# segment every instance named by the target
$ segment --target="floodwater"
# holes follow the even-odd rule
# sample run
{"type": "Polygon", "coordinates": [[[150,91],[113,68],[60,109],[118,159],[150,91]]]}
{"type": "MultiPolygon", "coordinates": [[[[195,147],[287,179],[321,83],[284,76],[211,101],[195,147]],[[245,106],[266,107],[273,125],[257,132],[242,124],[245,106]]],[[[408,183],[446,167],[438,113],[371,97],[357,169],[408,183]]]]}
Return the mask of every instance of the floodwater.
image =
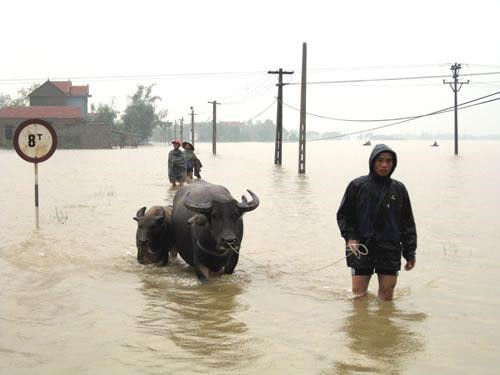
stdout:
{"type": "Polygon", "coordinates": [[[461,141],[459,158],[453,156],[453,142],[442,142],[438,149],[423,141],[387,141],[398,152],[399,164],[393,177],[404,182],[411,196],[419,237],[416,269],[401,272],[393,302],[378,301],[376,279],[372,280],[369,297],[358,300],[351,299],[350,274],[343,260],[343,245],[334,216],[346,186],[351,179],[367,172],[370,149],[356,141],[308,142],[306,176],[298,176],[298,144],[284,144],[284,165],[274,166],[274,143],[218,144],[218,156],[211,156],[211,144],[195,144],[203,164],[202,177],[211,182],[226,185],[238,200],[248,187],[258,195],[262,205],[244,216],[245,230],[240,260],[234,274],[214,278],[206,285],[199,284],[193,271],[179,259],[167,267],[145,266],[136,263],[134,214],[143,206],[171,203],[174,192],[169,189],[165,173],[168,147],[161,145],[131,149],[95,150],[59,150],[39,167],[40,203],[40,231],[35,230],[34,189],[34,166],[21,159],[14,151],[0,151],[0,280],[0,374],[8,374],[318,374],[491,374],[498,373],[498,358],[500,354],[499,231],[500,141],[461,141]]]}

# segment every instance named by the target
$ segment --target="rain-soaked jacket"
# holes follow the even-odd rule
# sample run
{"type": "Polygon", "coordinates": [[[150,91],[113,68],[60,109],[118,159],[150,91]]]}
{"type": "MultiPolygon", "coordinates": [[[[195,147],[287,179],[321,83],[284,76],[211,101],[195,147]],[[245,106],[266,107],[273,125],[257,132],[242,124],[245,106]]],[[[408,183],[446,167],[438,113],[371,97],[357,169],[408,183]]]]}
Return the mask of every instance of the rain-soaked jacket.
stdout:
{"type": "Polygon", "coordinates": [[[168,157],[168,174],[170,182],[178,181],[183,182],[186,176],[186,162],[184,154],[180,149],[174,149],[169,152],[168,157]]]}
{"type": "Polygon", "coordinates": [[[397,157],[395,151],[383,144],[379,144],[374,147],[369,160],[370,171],[369,175],[358,177],[349,183],[337,213],[337,220],[342,236],[346,241],[356,240],[367,246],[369,252],[367,256],[356,257],[351,255],[347,257],[347,263],[349,267],[358,268],[374,268],[392,270],[399,270],[401,266],[401,254],[406,260],[414,259],[417,245],[416,229],[409,197],[405,186],[400,182],[390,177],[397,165],[397,157]],[[374,167],[376,159],[383,152],[390,152],[393,156],[393,168],[388,176],[382,177],[375,174],[374,167]]]}

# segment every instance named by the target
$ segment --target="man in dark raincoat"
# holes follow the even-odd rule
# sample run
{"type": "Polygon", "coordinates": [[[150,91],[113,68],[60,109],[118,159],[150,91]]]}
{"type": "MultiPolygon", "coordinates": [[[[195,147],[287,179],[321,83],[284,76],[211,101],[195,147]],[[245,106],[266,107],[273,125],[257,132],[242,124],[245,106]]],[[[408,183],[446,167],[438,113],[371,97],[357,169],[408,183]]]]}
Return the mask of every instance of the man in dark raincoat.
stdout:
{"type": "Polygon", "coordinates": [[[409,271],[415,266],[416,260],[417,234],[409,196],[404,184],[391,178],[397,164],[397,155],[392,149],[383,144],[379,144],[374,147],[369,160],[370,174],[359,177],[349,183],[337,213],[337,220],[342,236],[346,242],[347,266],[352,268],[352,291],[357,297],[366,295],[370,279],[373,272],[377,273],[379,285],[378,296],[384,300],[391,300],[397,281],[398,273],[401,267],[401,255],[406,259],[405,270],[409,271]],[[364,250],[359,244],[366,246],[369,254],[356,256],[350,249],[364,250]]]}
{"type": "Polygon", "coordinates": [[[168,157],[168,177],[173,188],[177,187],[177,182],[179,185],[181,188],[186,178],[186,162],[184,154],[180,149],[181,142],[178,138],[170,143],[172,143],[173,149],[169,152],[168,157]]]}

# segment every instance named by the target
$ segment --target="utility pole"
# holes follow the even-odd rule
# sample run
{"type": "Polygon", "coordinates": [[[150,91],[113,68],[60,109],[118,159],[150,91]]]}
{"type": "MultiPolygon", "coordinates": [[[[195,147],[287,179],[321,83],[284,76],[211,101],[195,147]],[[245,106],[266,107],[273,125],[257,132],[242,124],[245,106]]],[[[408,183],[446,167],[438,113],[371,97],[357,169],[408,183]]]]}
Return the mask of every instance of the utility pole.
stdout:
{"type": "Polygon", "coordinates": [[[177,139],[177,120],[174,120],[174,139],[177,139]]]}
{"type": "Polygon", "coordinates": [[[166,124],[166,126],[168,130],[166,143],[169,143],[172,139],[171,135],[172,127],[172,123],[171,121],[167,121],[166,124]]]}
{"type": "Polygon", "coordinates": [[[307,58],[307,44],[303,42],[302,57],[302,63],[301,86],[301,96],[300,119],[299,142],[299,153],[298,170],[299,174],[305,174],[306,152],[306,80],[307,58]]]}
{"type": "Polygon", "coordinates": [[[207,102],[213,105],[213,130],[212,143],[213,155],[216,155],[216,105],[220,105],[221,104],[214,100],[215,101],[209,102],[211,101],[207,102]]]}
{"type": "Polygon", "coordinates": [[[283,84],[283,74],[293,74],[293,71],[285,71],[281,68],[277,71],[268,71],[268,74],[278,74],[278,82],[277,113],[276,129],[275,144],[275,151],[274,164],[282,165],[282,128],[283,130],[282,121],[282,116],[283,94],[283,86],[286,84],[283,84]]]}
{"type": "Polygon", "coordinates": [[[195,141],[194,132],[194,120],[195,112],[194,114],[194,109],[191,105],[190,110],[191,108],[191,142],[194,148],[195,141]]]}
{"type": "Polygon", "coordinates": [[[180,138],[182,143],[184,141],[183,130],[184,130],[183,127],[183,117],[181,117],[180,122],[180,138]]]}
{"type": "Polygon", "coordinates": [[[459,74],[458,72],[461,68],[461,64],[455,63],[450,69],[453,73],[452,77],[454,82],[447,82],[443,79],[443,84],[449,84],[452,89],[454,93],[454,154],[458,156],[458,102],[457,95],[461,88],[463,84],[469,84],[469,79],[465,82],[458,82],[458,78],[459,74]]]}

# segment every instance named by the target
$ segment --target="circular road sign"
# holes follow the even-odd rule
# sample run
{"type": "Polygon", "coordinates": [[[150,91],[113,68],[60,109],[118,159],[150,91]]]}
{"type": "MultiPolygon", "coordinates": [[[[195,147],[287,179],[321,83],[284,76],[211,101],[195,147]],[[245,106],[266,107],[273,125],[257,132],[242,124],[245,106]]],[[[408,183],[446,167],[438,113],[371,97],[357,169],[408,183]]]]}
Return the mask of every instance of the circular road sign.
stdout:
{"type": "Polygon", "coordinates": [[[30,119],[25,121],[17,127],[13,139],[14,147],[19,156],[28,162],[37,163],[43,162],[52,156],[56,149],[57,145],[57,136],[51,125],[45,121],[40,119],[30,119]]]}

